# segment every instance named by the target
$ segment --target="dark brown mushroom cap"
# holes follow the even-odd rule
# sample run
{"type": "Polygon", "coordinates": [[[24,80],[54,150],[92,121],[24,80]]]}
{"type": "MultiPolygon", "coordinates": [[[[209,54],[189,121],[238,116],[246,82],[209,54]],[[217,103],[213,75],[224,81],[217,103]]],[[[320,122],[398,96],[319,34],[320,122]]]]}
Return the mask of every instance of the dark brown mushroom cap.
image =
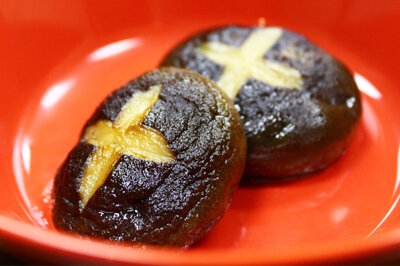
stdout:
{"type": "MultiPolygon", "coordinates": [[[[299,90],[273,86],[252,78],[247,80],[233,99],[243,122],[248,143],[247,163],[245,172],[248,177],[260,178],[267,177],[284,177],[312,172],[326,167],[341,155],[352,139],[355,127],[361,115],[360,94],[351,74],[346,67],[327,53],[310,42],[302,36],[284,29],[282,35],[264,55],[264,59],[281,63],[296,69],[301,73],[302,85],[299,90]]],[[[198,51],[197,47],[208,42],[217,42],[227,44],[233,47],[240,47],[257,27],[248,27],[228,26],[200,33],[189,38],[170,52],[161,64],[189,68],[217,82],[226,68],[222,65],[214,62],[198,51]]]]}
{"type": "Polygon", "coordinates": [[[161,68],[147,73],[131,81],[121,88],[110,94],[91,117],[84,129],[102,119],[114,121],[124,105],[135,93],[146,90],[153,85],[161,84],[162,88],[159,97],[142,124],[158,131],[164,136],[175,157],[174,161],[170,163],[155,162],[125,155],[121,156],[104,183],[94,194],[83,209],[79,192],[82,175],[90,157],[96,147],[81,140],[71,152],[57,173],[53,194],[55,201],[53,212],[53,220],[56,227],[82,234],[114,240],[162,245],[189,246],[208,232],[224,214],[230,202],[244,169],[246,147],[243,127],[232,103],[216,86],[212,81],[191,71],[174,68],[161,68]]]}

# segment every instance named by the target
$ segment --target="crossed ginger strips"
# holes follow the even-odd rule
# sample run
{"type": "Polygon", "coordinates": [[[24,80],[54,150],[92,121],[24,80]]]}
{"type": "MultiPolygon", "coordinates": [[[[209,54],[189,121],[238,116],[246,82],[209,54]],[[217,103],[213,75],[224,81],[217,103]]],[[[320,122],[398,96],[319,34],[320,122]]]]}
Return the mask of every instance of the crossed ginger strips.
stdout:
{"type": "Polygon", "coordinates": [[[144,92],[136,92],[124,106],[114,122],[107,120],[100,120],[86,129],[83,138],[86,143],[96,146],[95,152],[90,157],[89,162],[84,172],[79,190],[83,207],[84,207],[99,187],[103,184],[117,162],[122,155],[127,155],[156,162],[171,162],[175,160],[175,156],[169,148],[163,135],[156,130],[150,127],[141,124],[146,117],[152,107],[158,99],[162,86],[160,85],[154,85],[144,92]]]}
{"type": "Polygon", "coordinates": [[[224,66],[224,70],[217,83],[230,98],[235,98],[237,94],[242,86],[250,77],[276,87],[282,87],[294,89],[300,89],[302,85],[302,80],[300,72],[296,69],[281,63],[265,59],[264,56],[282,36],[283,31],[279,28],[274,28],[264,28],[253,30],[244,42],[240,47],[233,47],[229,45],[218,42],[208,42],[197,47],[196,50],[214,62],[224,66]]]}

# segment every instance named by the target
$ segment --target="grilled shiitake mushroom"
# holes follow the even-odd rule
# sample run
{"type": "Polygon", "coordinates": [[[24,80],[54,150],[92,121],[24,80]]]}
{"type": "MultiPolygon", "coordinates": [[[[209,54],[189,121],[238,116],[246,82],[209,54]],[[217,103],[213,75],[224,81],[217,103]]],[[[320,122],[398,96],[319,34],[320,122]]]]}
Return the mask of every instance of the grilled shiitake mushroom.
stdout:
{"type": "Polygon", "coordinates": [[[361,105],[359,92],[350,72],[344,65],[300,35],[278,27],[247,27],[229,26],[200,33],[189,38],[170,52],[161,64],[188,68],[214,80],[229,97],[233,99],[243,122],[248,143],[247,161],[245,171],[247,180],[265,180],[305,174],[325,168],[333,162],[343,153],[350,142],[361,113],[361,105]]]}
{"type": "Polygon", "coordinates": [[[54,185],[53,196],[55,203],[53,210],[53,220],[56,227],[81,234],[113,240],[148,244],[178,246],[189,246],[208,232],[224,214],[243,173],[246,148],[244,131],[237,112],[231,100],[224,95],[210,79],[188,70],[173,68],[162,68],[147,73],[131,81],[108,96],[85,125],[79,142],[73,149],[57,173],[54,185]]]}

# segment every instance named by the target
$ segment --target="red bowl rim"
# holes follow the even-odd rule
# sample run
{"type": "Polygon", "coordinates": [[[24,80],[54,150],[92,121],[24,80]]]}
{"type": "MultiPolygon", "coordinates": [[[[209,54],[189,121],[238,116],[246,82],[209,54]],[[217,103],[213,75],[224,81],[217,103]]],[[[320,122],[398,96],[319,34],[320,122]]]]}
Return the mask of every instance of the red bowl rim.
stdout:
{"type": "Polygon", "coordinates": [[[0,235],[3,240],[34,248],[42,252],[55,254],[60,257],[89,261],[129,263],[137,263],[151,265],[220,265],[224,264],[235,265],[250,265],[266,263],[273,264],[284,264],[315,263],[345,261],[364,258],[395,250],[400,244],[400,229],[383,233],[379,236],[362,240],[355,238],[321,245],[317,243],[296,248],[264,249],[216,249],[211,251],[203,249],[194,249],[187,253],[184,249],[147,246],[130,246],[126,244],[116,244],[101,240],[95,240],[85,241],[80,238],[71,234],[50,231],[10,218],[0,215],[0,235]]]}

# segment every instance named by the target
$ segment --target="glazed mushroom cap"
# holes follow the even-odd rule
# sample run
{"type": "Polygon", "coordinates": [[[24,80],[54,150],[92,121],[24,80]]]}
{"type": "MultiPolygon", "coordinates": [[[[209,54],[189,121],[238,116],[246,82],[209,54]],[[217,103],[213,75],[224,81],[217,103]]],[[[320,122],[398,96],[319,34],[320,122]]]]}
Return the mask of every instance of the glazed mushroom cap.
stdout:
{"type": "Polygon", "coordinates": [[[54,185],[53,196],[55,203],[53,210],[53,222],[57,228],[86,235],[120,241],[160,245],[181,246],[189,246],[206,234],[224,214],[243,173],[245,162],[246,143],[243,127],[231,100],[226,97],[211,80],[191,71],[175,68],[162,68],[147,73],[129,82],[121,88],[113,92],[103,101],[84,127],[79,143],[73,149],[57,173],[54,185]]]}
{"type": "Polygon", "coordinates": [[[243,122],[248,143],[247,160],[245,172],[247,180],[263,180],[270,178],[282,178],[310,173],[325,168],[337,159],[345,150],[351,141],[361,114],[360,94],[351,74],[344,65],[300,35],[278,27],[250,27],[228,26],[207,31],[194,35],[175,48],[167,56],[161,64],[188,68],[214,80],[233,100],[243,122]]]}

